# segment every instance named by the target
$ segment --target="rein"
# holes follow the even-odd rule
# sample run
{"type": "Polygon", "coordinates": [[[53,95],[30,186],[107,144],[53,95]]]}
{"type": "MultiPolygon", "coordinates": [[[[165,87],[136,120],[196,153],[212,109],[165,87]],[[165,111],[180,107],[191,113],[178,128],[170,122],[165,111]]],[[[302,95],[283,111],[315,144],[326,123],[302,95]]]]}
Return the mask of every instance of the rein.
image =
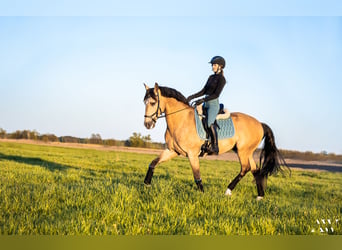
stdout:
{"type": "Polygon", "coordinates": [[[162,115],[158,117],[157,118],[157,119],[161,118],[165,118],[167,116],[180,112],[190,108],[192,107],[187,107],[182,109],[166,114],[162,115]]]}

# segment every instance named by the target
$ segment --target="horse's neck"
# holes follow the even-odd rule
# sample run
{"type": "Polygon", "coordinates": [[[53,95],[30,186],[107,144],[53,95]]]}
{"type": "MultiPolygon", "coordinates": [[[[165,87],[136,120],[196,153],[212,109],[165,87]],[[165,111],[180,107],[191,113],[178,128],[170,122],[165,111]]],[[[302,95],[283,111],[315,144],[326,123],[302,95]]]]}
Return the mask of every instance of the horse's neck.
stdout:
{"type": "Polygon", "coordinates": [[[181,102],[176,100],[173,98],[166,98],[165,106],[165,110],[166,120],[169,127],[169,128],[173,128],[175,129],[184,122],[189,123],[188,119],[192,116],[193,116],[194,110],[189,106],[181,102]]]}

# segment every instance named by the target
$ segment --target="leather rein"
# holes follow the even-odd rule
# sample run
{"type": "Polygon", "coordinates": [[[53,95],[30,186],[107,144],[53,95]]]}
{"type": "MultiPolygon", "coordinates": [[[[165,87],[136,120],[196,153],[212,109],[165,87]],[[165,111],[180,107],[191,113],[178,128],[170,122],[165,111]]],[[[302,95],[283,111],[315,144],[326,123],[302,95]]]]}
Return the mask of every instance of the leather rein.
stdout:
{"type": "Polygon", "coordinates": [[[159,92],[157,92],[157,97],[158,99],[157,104],[157,108],[155,112],[153,114],[149,115],[144,115],[145,118],[151,118],[154,123],[158,122],[157,121],[157,119],[161,118],[165,118],[167,116],[183,111],[189,108],[191,108],[192,107],[187,107],[173,112],[166,114],[165,112],[164,115],[162,115],[163,113],[160,107],[160,101],[159,92]],[[160,115],[158,115],[158,112],[160,112],[160,115]]]}

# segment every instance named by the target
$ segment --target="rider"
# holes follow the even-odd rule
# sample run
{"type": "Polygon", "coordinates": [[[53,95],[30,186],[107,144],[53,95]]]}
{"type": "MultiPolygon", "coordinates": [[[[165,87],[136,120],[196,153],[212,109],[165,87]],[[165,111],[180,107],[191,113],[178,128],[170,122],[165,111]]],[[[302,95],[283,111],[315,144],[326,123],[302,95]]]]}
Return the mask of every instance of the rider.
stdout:
{"type": "Polygon", "coordinates": [[[219,150],[218,145],[217,131],[217,127],[215,123],[216,117],[219,111],[219,97],[225,84],[226,84],[226,80],[224,76],[223,70],[225,66],[225,61],[223,57],[219,56],[214,56],[209,63],[213,64],[212,65],[212,70],[214,74],[209,76],[206,84],[202,90],[188,97],[187,100],[189,102],[193,99],[200,97],[204,95],[204,97],[195,101],[196,106],[204,103],[204,106],[207,110],[207,119],[208,127],[210,128],[209,132],[211,140],[211,148],[208,153],[211,154],[218,154],[219,150]]]}

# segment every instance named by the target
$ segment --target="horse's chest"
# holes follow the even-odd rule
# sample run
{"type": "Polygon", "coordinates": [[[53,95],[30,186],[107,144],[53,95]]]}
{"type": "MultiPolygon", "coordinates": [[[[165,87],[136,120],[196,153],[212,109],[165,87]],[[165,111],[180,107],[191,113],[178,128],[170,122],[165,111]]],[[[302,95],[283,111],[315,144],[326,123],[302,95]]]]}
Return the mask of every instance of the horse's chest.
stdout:
{"type": "Polygon", "coordinates": [[[186,152],[184,150],[177,142],[176,138],[169,138],[166,142],[167,145],[169,149],[174,151],[181,155],[186,156],[186,152]]]}

